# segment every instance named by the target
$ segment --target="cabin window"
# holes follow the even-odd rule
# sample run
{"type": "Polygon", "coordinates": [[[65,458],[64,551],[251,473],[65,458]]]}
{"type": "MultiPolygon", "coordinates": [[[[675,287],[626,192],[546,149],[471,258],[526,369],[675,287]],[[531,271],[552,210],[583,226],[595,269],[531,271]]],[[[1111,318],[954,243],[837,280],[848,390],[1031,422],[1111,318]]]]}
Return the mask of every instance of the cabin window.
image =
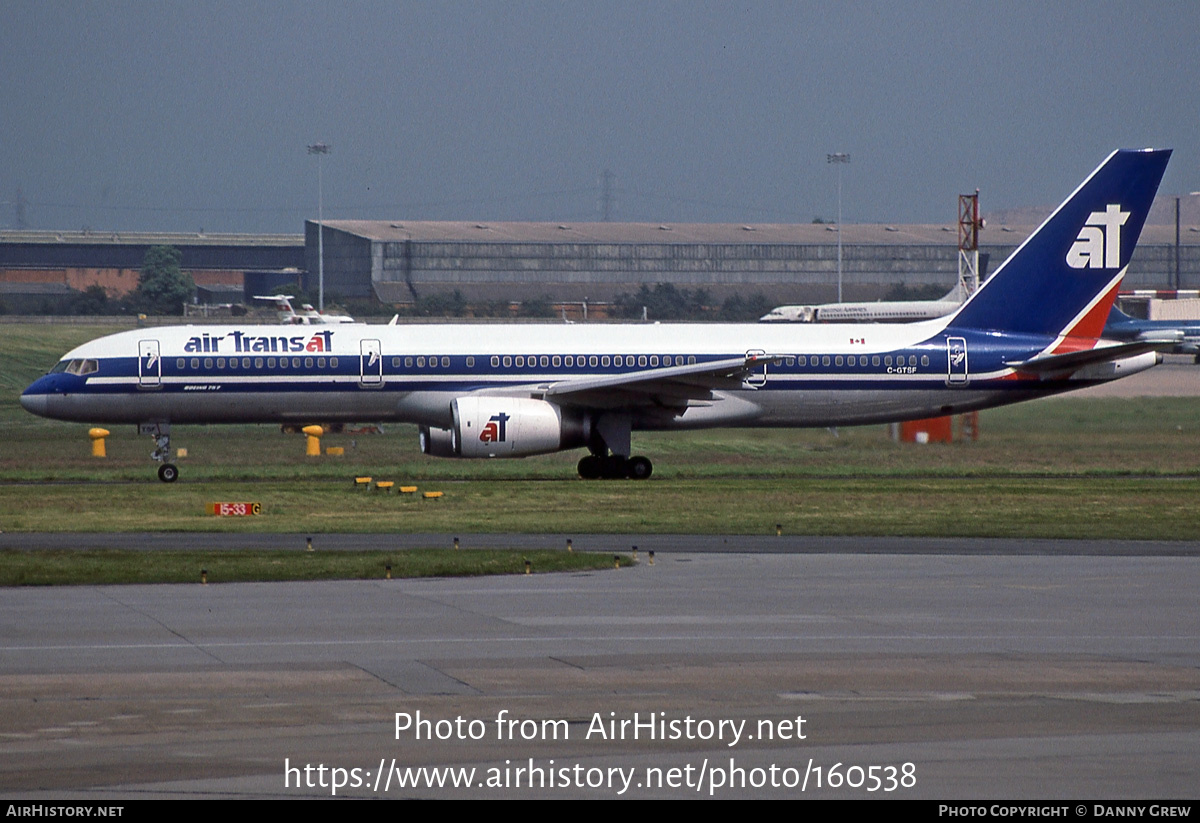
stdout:
{"type": "Polygon", "coordinates": [[[450,365],[450,358],[447,356],[443,356],[441,359],[441,364],[443,368],[448,368],[450,365]]]}
{"type": "Polygon", "coordinates": [[[929,364],[929,355],[921,355],[921,366],[926,368],[929,364]]]}
{"type": "Polygon", "coordinates": [[[827,367],[831,364],[831,360],[830,356],[826,355],[822,357],[822,365],[827,367]]]}
{"type": "Polygon", "coordinates": [[[837,355],[835,359],[835,365],[839,367],[843,365],[843,358],[841,355],[837,355]]]}
{"type": "Polygon", "coordinates": [[[890,367],[893,362],[893,358],[890,354],[884,357],[884,365],[890,367]]]}
{"type": "Polygon", "coordinates": [[[338,368],[339,361],[337,357],[330,358],[330,366],[334,369],[338,368]]]}
{"type": "Polygon", "coordinates": [[[788,367],[793,367],[796,362],[796,358],[792,356],[785,357],[785,365],[788,367]]]}
{"type": "Polygon", "coordinates": [[[565,366],[569,368],[574,367],[574,357],[570,355],[566,355],[564,359],[565,366]]]}
{"type": "MultiPolygon", "coordinates": [[[[624,364],[623,357],[619,355],[613,357],[613,361],[614,365],[621,368],[624,364]]],[[[632,363],[632,357],[631,359],[631,365],[632,363]]]]}
{"type": "Polygon", "coordinates": [[[601,357],[601,363],[602,367],[608,367],[610,364],[610,357],[606,355],[601,357]]]}
{"type": "Polygon", "coordinates": [[[873,355],[871,362],[872,366],[877,367],[880,365],[881,359],[879,355],[873,355]]]}
{"type": "Polygon", "coordinates": [[[499,356],[493,355],[490,359],[490,363],[493,368],[498,367],[500,362],[499,356]]]}
{"type": "Polygon", "coordinates": [[[276,369],[276,358],[267,358],[267,369],[276,369]]]}
{"type": "Polygon", "coordinates": [[[323,370],[326,366],[326,359],[322,357],[317,359],[317,367],[323,370]]]}
{"type": "Polygon", "coordinates": [[[211,370],[213,366],[213,360],[210,358],[204,358],[204,368],[207,370],[211,370]]]}
{"type": "Polygon", "coordinates": [[[548,356],[542,355],[539,359],[539,365],[544,368],[549,366],[549,360],[548,356]]]}
{"type": "Polygon", "coordinates": [[[696,358],[694,355],[690,355],[689,357],[688,355],[688,365],[692,365],[696,363],[696,358]]]}
{"type": "Polygon", "coordinates": [[[422,356],[417,358],[416,363],[418,367],[424,367],[425,363],[425,358],[422,356]]]}
{"type": "Polygon", "coordinates": [[[647,358],[644,354],[638,357],[638,363],[639,367],[645,367],[647,364],[647,358]]]}
{"type": "Polygon", "coordinates": [[[194,370],[199,368],[199,358],[192,358],[190,364],[190,368],[194,370]]]}
{"type": "Polygon", "coordinates": [[[475,358],[472,356],[468,356],[466,359],[466,366],[469,368],[473,368],[475,365],[475,358]]]}
{"type": "Polygon", "coordinates": [[[262,369],[263,365],[263,358],[255,358],[254,364],[256,369],[262,369]]]}
{"type": "Polygon", "coordinates": [[[242,358],[242,367],[246,369],[250,369],[250,358],[242,358]]]}
{"type": "Polygon", "coordinates": [[[807,367],[807,357],[803,355],[797,357],[797,362],[800,367],[807,367]]]}
{"type": "Polygon", "coordinates": [[[393,369],[398,369],[400,366],[400,357],[393,357],[391,364],[393,369]]]}
{"type": "Polygon", "coordinates": [[[917,358],[915,354],[908,356],[908,366],[916,366],[917,362],[917,358]]]}
{"type": "Polygon", "coordinates": [[[503,356],[503,365],[507,368],[512,366],[512,356],[503,356]]]}
{"type": "Polygon", "coordinates": [[[516,356],[515,363],[516,367],[524,367],[524,356],[516,356]]]}
{"type": "Polygon", "coordinates": [[[598,357],[592,354],[588,359],[589,366],[594,367],[598,366],[598,357]]]}
{"type": "MultiPolygon", "coordinates": [[[[182,358],[178,358],[176,364],[176,368],[181,370],[185,368],[185,360],[182,358]]],[[[64,370],[68,367],[64,366],[63,368],[64,370]]]]}
{"type": "MultiPolygon", "coordinates": [[[[224,358],[218,358],[216,362],[217,367],[219,370],[223,370],[226,364],[224,358]]],[[[286,365],[286,360],[283,360],[284,364],[286,365]]]]}
{"type": "Polygon", "coordinates": [[[557,368],[561,366],[561,357],[556,355],[552,359],[552,363],[553,367],[557,368]]]}
{"type": "Polygon", "coordinates": [[[309,357],[304,359],[304,367],[307,369],[311,369],[313,366],[313,358],[309,357]]]}
{"type": "Polygon", "coordinates": [[[650,366],[655,367],[659,366],[659,357],[656,355],[650,357],[650,366]]]}
{"type": "Polygon", "coordinates": [[[852,355],[847,357],[847,365],[852,366],[857,366],[857,361],[856,356],[852,355]]]}

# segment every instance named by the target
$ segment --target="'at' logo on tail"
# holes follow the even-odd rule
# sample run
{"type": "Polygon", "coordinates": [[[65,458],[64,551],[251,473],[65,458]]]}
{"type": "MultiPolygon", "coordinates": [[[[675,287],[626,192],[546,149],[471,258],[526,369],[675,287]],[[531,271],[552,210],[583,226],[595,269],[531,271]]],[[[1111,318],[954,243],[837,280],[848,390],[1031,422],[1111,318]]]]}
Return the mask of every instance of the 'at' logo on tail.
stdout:
{"type": "Polygon", "coordinates": [[[1130,212],[1122,211],[1119,205],[1108,204],[1105,212],[1092,212],[1068,252],[1066,258],[1067,265],[1074,269],[1093,268],[1102,268],[1115,269],[1120,267],[1121,253],[1121,228],[1129,218],[1130,212]]]}

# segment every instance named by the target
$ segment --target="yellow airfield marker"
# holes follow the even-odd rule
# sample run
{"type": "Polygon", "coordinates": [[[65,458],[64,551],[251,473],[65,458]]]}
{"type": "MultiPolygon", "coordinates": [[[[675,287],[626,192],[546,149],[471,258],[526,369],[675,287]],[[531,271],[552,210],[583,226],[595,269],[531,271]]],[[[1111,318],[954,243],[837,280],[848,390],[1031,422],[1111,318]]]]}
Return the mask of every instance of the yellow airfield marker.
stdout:
{"type": "Polygon", "coordinates": [[[316,425],[304,426],[302,430],[306,436],[306,456],[313,457],[319,457],[321,453],[320,438],[324,433],[323,427],[316,425]]]}
{"type": "Polygon", "coordinates": [[[89,429],[88,434],[92,441],[92,456],[98,458],[106,458],[106,452],[105,439],[111,434],[108,430],[98,427],[89,429]]]}

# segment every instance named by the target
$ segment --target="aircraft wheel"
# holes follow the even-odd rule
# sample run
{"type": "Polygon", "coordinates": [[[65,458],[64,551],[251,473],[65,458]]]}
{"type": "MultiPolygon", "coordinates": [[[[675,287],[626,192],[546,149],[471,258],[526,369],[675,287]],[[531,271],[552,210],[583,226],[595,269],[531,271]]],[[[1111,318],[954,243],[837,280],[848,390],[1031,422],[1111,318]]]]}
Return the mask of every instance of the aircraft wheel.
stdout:
{"type": "Polygon", "coordinates": [[[600,478],[602,471],[602,459],[593,455],[588,455],[581,459],[578,464],[577,469],[578,473],[581,478],[590,480],[600,478]]]}
{"type": "Polygon", "coordinates": [[[602,459],[603,468],[601,476],[606,479],[617,479],[627,477],[626,464],[626,459],[616,455],[611,455],[602,459]]]}
{"type": "Polygon", "coordinates": [[[627,476],[632,479],[639,480],[647,479],[651,476],[653,468],[650,460],[643,456],[633,456],[627,463],[627,476]]]}
{"type": "Polygon", "coordinates": [[[165,483],[172,483],[176,481],[179,475],[179,470],[173,463],[163,463],[158,470],[158,476],[161,481],[165,483]]]}

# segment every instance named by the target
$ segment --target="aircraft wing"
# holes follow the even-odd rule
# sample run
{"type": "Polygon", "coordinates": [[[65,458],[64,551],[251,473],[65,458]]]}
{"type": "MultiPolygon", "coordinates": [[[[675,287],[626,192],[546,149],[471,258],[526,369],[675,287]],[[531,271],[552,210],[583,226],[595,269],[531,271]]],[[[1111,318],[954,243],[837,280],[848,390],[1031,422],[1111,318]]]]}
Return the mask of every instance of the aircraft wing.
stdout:
{"type": "Polygon", "coordinates": [[[783,355],[748,355],[742,357],[678,366],[644,369],[607,376],[566,380],[538,387],[545,399],[562,404],[606,408],[649,406],[684,408],[691,404],[712,400],[712,390],[745,388],[744,381],[752,372],[783,359],[783,355]]]}
{"type": "Polygon", "coordinates": [[[1172,345],[1161,341],[1138,341],[1058,354],[1040,356],[1021,362],[1007,364],[1020,371],[1039,373],[1053,372],[1074,369],[1095,363],[1108,362],[1160,349],[1172,345]]]}

